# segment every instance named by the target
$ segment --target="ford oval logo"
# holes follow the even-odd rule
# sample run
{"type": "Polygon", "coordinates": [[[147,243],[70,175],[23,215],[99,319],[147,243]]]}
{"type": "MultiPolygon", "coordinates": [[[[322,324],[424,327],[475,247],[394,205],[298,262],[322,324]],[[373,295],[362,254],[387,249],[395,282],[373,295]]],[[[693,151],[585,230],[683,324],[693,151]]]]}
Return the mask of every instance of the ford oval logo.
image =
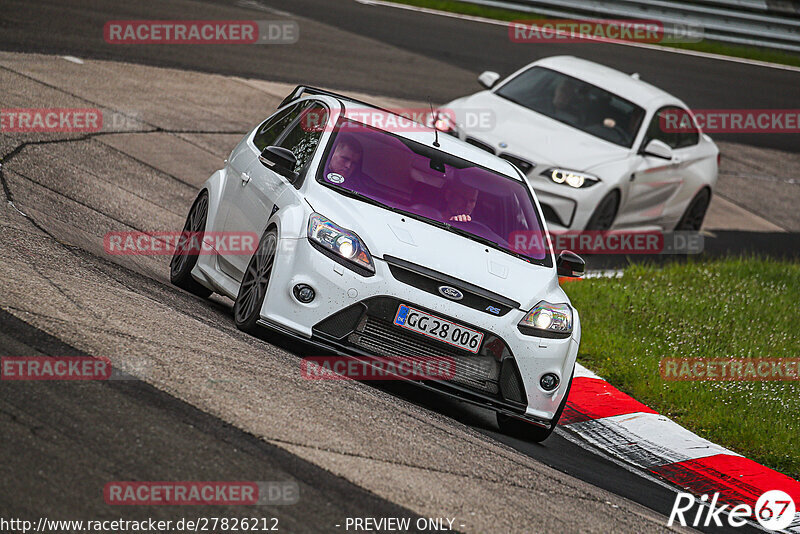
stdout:
{"type": "Polygon", "coordinates": [[[463,293],[459,290],[453,287],[449,286],[441,286],[437,289],[441,295],[449,299],[454,300],[461,300],[463,297],[463,293]]]}

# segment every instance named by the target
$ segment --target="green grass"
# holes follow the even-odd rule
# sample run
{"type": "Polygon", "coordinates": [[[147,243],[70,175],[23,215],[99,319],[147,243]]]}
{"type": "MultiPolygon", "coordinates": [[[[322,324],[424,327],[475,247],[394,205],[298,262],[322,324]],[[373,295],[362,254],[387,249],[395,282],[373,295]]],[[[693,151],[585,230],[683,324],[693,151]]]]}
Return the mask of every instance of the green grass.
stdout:
{"type": "MultiPolygon", "coordinates": [[[[704,52],[794,66],[800,66],[800,55],[769,49],[724,43],[715,41],[703,41],[696,43],[662,43],[661,46],[704,52]]],[[[505,21],[542,19],[549,18],[534,13],[482,6],[456,0],[391,0],[393,2],[438,10],[505,21]]]]}
{"type": "Polygon", "coordinates": [[[800,358],[800,264],[758,259],[726,259],[703,262],[675,263],[664,267],[630,266],[619,279],[591,279],[563,284],[580,315],[583,329],[579,361],[617,387],[703,437],[795,478],[800,480],[800,382],[706,381],[683,382],[662,380],[658,362],[665,357],[698,358],[800,358]]]}

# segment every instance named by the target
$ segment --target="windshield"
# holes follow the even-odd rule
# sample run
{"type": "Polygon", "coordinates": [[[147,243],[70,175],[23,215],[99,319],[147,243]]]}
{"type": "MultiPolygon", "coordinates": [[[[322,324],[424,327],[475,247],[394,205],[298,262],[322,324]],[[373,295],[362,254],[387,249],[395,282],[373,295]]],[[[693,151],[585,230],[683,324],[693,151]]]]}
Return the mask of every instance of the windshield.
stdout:
{"type": "Polygon", "coordinates": [[[515,235],[544,235],[531,193],[524,183],[499,174],[462,159],[416,142],[345,119],[337,125],[335,137],[328,149],[325,162],[316,180],[340,191],[409,215],[535,263],[549,265],[546,246],[526,247],[523,252],[514,247],[515,235]]]}
{"type": "Polygon", "coordinates": [[[599,138],[627,148],[632,146],[645,114],[644,109],[620,97],[600,88],[564,74],[542,67],[532,67],[517,76],[497,90],[495,94],[520,105],[599,138]]]}

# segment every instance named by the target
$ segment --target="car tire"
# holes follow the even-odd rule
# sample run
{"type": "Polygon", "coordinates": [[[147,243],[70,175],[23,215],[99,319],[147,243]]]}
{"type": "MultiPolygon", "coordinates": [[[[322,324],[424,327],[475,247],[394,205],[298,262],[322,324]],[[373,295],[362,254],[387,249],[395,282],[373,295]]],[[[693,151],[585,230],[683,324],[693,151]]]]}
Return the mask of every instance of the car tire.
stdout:
{"type": "MultiPolygon", "coordinates": [[[[170,263],[170,280],[172,284],[203,298],[209,297],[213,291],[200,284],[192,277],[191,272],[197,263],[199,256],[195,253],[186,253],[187,242],[181,238],[177,244],[170,263]]],[[[201,240],[204,234],[207,220],[209,201],[208,191],[202,191],[195,200],[187,216],[182,235],[187,233],[196,234],[201,240]]]]}
{"type": "Polygon", "coordinates": [[[534,442],[538,443],[547,439],[552,433],[556,427],[566,405],[571,388],[574,376],[574,368],[568,386],[563,399],[552,420],[548,428],[541,427],[526,421],[500,413],[496,413],[498,427],[502,433],[530,442],[534,442]]]}
{"type": "Polygon", "coordinates": [[[695,196],[689,204],[685,212],[676,226],[674,231],[699,231],[702,226],[708,207],[710,203],[711,193],[708,188],[704,188],[695,196]]]}
{"type": "Polygon", "coordinates": [[[266,294],[277,248],[278,236],[276,228],[271,227],[263,235],[256,250],[250,260],[244,273],[237,297],[233,306],[234,321],[237,328],[254,335],[258,329],[257,322],[260,318],[260,313],[266,294]]]}
{"type": "Polygon", "coordinates": [[[610,192],[600,201],[588,222],[585,229],[591,231],[604,231],[610,229],[616,217],[621,195],[615,190],[610,192]]]}

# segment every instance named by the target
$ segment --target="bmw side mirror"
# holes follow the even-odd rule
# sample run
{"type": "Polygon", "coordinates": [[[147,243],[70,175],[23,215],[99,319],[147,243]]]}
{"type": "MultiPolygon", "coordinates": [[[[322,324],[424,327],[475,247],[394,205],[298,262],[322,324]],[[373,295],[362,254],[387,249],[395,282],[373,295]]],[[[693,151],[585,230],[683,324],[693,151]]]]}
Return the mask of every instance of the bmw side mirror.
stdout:
{"type": "Polygon", "coordinates": [[[291,151],[285,148],[276,146],[269,146],[264,149],[258,159],[264,166],[282,176],[286,177],[290,182],[294,182],[298,176],[294,169],[296,165],[296,157],[291,151]]]}
{"type": "Polygon", "coordinates": [[[484,71],[478,78],[479,83],[485,88],[490,89],[499,81],[500,77],[498,73],[490,71],[484,71]]]}
{"type": "Polygon", "coordinates": [[[585,261],[578,255],[568,250],[564,250],[559,255],[556,263],[558,276],[575,278],[579,278],[583,276],[585,272],[585,261]]]}
{"type": "Polygon", "coordinates": [[[649,141],[642,151],[643,154],[647,156],[651,156],[667,160],[673,160],[673,152],[670,146],[663,142],[657,139],[654,139],[649,141]]]}

